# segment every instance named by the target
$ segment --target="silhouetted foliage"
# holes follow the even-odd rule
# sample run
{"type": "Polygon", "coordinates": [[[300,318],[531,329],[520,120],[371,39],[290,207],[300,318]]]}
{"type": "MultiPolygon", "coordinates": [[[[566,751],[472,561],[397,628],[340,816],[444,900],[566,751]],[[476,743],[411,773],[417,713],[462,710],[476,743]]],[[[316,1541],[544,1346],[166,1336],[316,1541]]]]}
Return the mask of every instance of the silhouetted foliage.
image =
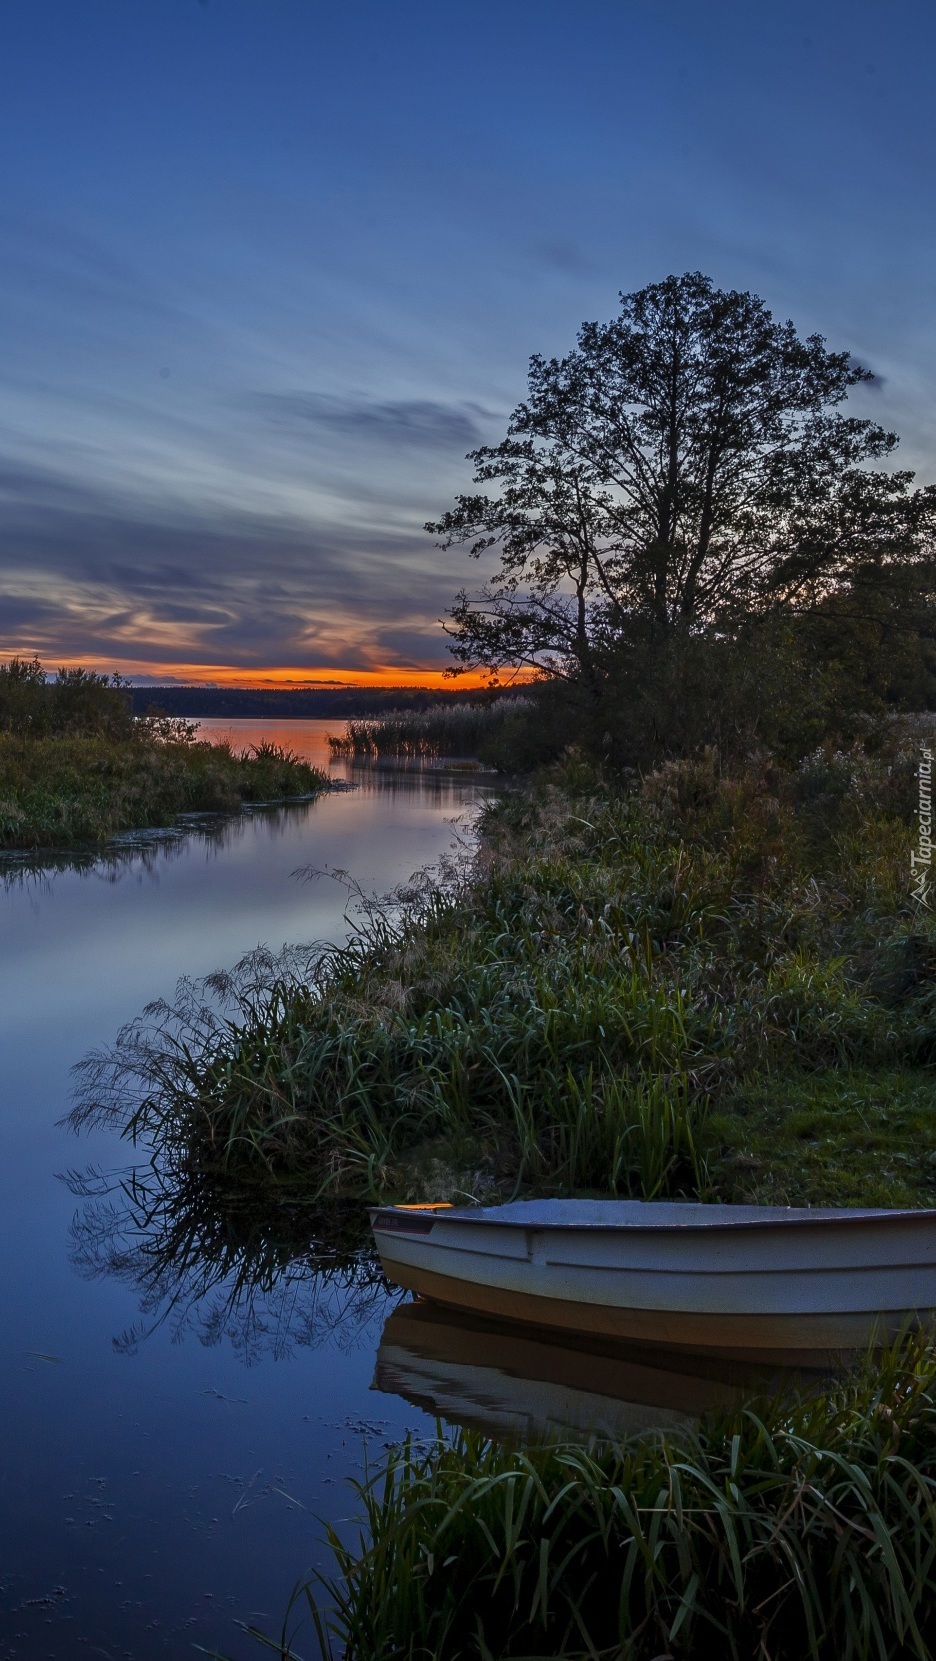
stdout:
{"type": "Polygon", "coordinates": [[[55,679],[49,679],[38,658],[28,660],[15,658],[6,664],[0,664],[0,732],[37,736],[68,734],[103,735],[118,738],[129,737],[133,723],[128,688],[119,676],[108,676],[81,669],[60,669],[55,679]]]}
{"type": "MultiPolygon", "coordinates": [[[[509,666],[531,665],[580,687],[592,739],[633,705],[633,685],[649,696],[682,705],[700,674],[721,677],[726,657],[750,655],[752,626],[771,619],[770,653],[786,651],[788,676],[827,677],[831,641],[840,684],[865,685],[872,707],[890,699],[928,701],[933,692],[932,633],[934,487],[914,488],[913,473],[866,466],[890,457],[897,437],[870,420],[847,416],[838,409],[852,387],[874,378],[846,352],[829,352],[818,334],[801,339],[791,322],[777,323],[757,295],[718,290],[700,273],[688,273],[622,296],[620,316],[606,324],[584,324],[574,350],[562,359],[531,358],[528,397],[513,413],[504,442],[472,452],[478,484],[498,484],[499,495],[464,495],[429,531],[477,556],[496,548],[500,575],[475,601],[462,592],[450,614],[451,649],[461,667],[485,665],[495,676],[509,666]],[[670,696],[682,664],[687,684],[670,696]]],[[[681,741],[667,729],[661,707],[653,755],[681,741]]]]}

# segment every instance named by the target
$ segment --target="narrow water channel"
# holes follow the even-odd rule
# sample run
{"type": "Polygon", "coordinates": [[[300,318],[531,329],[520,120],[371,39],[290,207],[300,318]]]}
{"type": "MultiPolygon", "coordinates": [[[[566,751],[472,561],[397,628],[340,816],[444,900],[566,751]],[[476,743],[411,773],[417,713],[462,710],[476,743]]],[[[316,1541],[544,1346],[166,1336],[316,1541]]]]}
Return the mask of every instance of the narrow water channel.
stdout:
{"type": "MultiPolygon", "coordinates": [[[[262,1653],[237,1623],[277,1628],[294,1581],[315,1558],[319,1517],[343,1517],[351,1504],[341,1479],[360,1469],[365,1439],[375,1449],[430,1419],[398,1394],[372,1392],[376,1352],[389,1306],[384,1293],[344,1272],[334,1283],[318,1280],[300,1263],[231,1308],[230,1289],[189,1260],[175,1278],[172,1261],[152,1258],[178,1237],[155,1226],[141,1235],[114,1175],[134,1165],[134,1149],[102,1130],[77,1138],[56,1125],[69,1106],[71,1066],[155,998],[170,996],[178,979],[230,966],[251,949],[347,936],[349,892],[329,875],[299,880],[299,867],[346,871],[365,892],[384,893],[445,853],[486,789],[458,776],[353,772],[343,763],[332,772],[355,787],[288,809],[259,810],[167,839],[149,837],[78,869],[5,865],[0,873],[0,1182],[2,1465],[0,1516],[0,1657],[62,1661],[195,1655],[199,1644],[241,1659],[262,1653]]],[[[269,736],[323,762],[328,722],[236,724],[226,728],[239,746],[269,736]]]]}

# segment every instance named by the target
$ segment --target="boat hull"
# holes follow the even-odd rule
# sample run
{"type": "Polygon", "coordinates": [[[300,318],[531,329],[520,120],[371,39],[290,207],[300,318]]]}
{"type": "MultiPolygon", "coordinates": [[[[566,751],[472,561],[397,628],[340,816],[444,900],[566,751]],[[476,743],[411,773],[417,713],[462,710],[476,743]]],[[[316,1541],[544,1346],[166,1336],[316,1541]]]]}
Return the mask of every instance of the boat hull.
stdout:
{"type": "Polygon", "coordinates": [[[817,1363],[894,1338],[914,1324],[936,1324],[936,1213],[858,1213],[747,1222],[612,1227],[536,1226],[534,1210],[529,1227],[517,1222],[523,1206],[514,1206],[510,1220],[498,1224],[494,1208],[474,1218],[466,1213],[430,1218],[380,1211],[371,1220],[385,1273],[394,1283],[445,1306],[553,1330],[725,1355],[817,1363]]]}
{"type": "Polygon", "coordinates": [[[885,1342],[918,1322],[919,1312],[911,1308],[886,1312],[834,1312],[785,1314],[733,1314],[687,1310],[657,1311],[575,1301],[544,1294],[479,1284],[382,1258],[383,1268],[391,1281],[451,1309],[465,1309],[495,1318],[568,1332],[679,1349],[703,1350],[727,1357],[761,1354],[765,1360],[816,1362],[885,1342]]]}

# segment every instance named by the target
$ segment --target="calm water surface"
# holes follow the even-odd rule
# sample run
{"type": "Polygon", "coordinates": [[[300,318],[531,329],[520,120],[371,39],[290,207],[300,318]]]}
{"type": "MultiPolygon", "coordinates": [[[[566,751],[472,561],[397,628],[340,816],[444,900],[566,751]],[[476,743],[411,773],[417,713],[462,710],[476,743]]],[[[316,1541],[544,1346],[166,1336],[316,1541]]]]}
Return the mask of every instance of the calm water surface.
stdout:
{"type": "MultiPolygon", "coordinates": [[[[384,892],[445,853],[484,791],[469,779],[359,774],[359,787],[285,810],[256,811],[167,842],[155,838],[78,870],[7,868],[0,890],[0,934],[2,1333],[3,1450],[0,1567],[0,1657],[178,1657],[215,1645],[238,1659],[262,1653],[235,1623],[252,1620],[276,1630],[295,1578],[316,1558],[317,1516],[343,1516],[351,1504],[340,1479],[361,1466],[363,1429],[374,1448],[429,1420],[399,1395],[371,1392],[376,1351],[389,1305],[380,1291],[326,1286],[298,1265],[251,1307],[226,1308],[224,1286],[175,1302],[171,1273],[144,1297],[139,1272],[154,1241],[120,1234],[121,1193],[78,1201],[61,1174],[77,1169],[111,1173],[141,1158],[115,1136],[99,1131],[77,1138],[55,1125],[69,1105],[70,1067],[90,1048],[104,1044],[152,998],[171,995],[177,979],[229,966],[252,948],[346,936],[348,894],[332,877],[297,880],[297,867],[348,871],[365,891],[384,892]]],[[[241,745],[269,736],[325,764],[328,722],[232,723],[220,728],[241,745]]]]}
{"type": "MultiPolygon", "coordinates": [[[[349,930],[348,889],[328,872],[346,871],[366,894],[386,892],[463,841],[489,785],[456,774],[358,770],[341,762],[332,777],[356,786],[305,804],[199,823],[184,834],[126,839],[81,869],[0,864],[0,1216],[3,1439],[0,1562],[0,1658],[155,1658],[218,1649],[238,1661],[262,1654],[241,1623],[277,1632],[292,1588],[309,1565],[325,1565],[316,1517],[337,1520],[354,1508],[343,1479],[408,1430],[429,1434],[436,1415],[520,1440],[569,1430],[617,1435],[679,1424],[734,1392],[739,1379],[699,1362],[672,1363],[500,1329],[389,1295],[367,1262],[318,1274],[303,1214],[265,1216],[241,1291],[216,1268],[227,1243],[250,1240],[250,1217],[180,1207],[177,1187],[155,1187],[143,1153],[102,1129],[78,1138],[56,1125],[70,1104],[70,1068],[156,998],[172,996],[177,979],[231,966],[254,948],[344,939],[349,930]]],[[[242,746],[268,737],[328,766],[327,722],[237,722],[203,729],[242,746]]]]}

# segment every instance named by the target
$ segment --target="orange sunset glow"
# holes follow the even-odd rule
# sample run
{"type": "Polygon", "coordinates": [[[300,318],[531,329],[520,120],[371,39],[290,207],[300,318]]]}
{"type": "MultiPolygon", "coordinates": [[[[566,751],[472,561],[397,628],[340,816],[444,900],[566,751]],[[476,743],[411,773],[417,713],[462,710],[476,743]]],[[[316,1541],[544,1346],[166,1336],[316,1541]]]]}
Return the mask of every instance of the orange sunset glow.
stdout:
{"type": "MultiPolygon", "coordinates": [[[[378,665],[368,669],[307,666],[245,668],[241,666],[171,662],[162,664],[120,659],[102,659],[91,654],[61,656],[45,663],[49,672],[62,668],[81,668],[98,673],[115,673],[132,682],[144,679],[159,684],[210,685],[245,689],[296,690],[308,687],[415,688],[446,692],[483,689],[492,684],[487,671],[467,671],[455,677],[442,671],[389,665],[378,665]]],[[[498,684],[522,684],[533,678],[530,670],[503,671],[498,684]]]]}

